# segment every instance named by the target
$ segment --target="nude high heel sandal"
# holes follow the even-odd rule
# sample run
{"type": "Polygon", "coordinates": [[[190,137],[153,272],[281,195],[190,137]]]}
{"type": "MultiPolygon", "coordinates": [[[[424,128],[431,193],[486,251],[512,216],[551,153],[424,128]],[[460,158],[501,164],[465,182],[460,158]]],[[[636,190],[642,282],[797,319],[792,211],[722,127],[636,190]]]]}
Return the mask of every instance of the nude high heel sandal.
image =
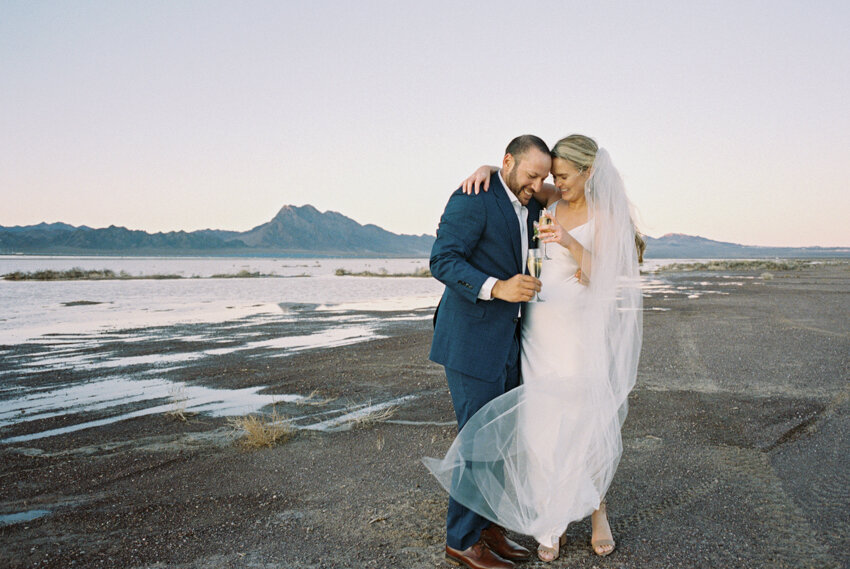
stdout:
{"type": "MultiPolygon", "coordinates": [[[[596,524],[592,518],[592,530],[591,545],[595,554],[601,557],[609,556],[614,551],[616,544],[612,537],[594,538],[597,532],[596,524]]],[[[610,526],[607,517],[607,503],[603,500],[600,505],[600,508],[595,512],[593,517],[600,515],[604,516],[604,525],[601,530],[607,530],[607,535],[612,536],[610,526]]]]}
{"type": "Polygon", "coordinates": [[[538,543],[537,554],[539,559],[545,563],[549,563],[559,558],[560,548],[566,544],[566,530],[559,538],[557,547],[548,547],[538,543]]]}

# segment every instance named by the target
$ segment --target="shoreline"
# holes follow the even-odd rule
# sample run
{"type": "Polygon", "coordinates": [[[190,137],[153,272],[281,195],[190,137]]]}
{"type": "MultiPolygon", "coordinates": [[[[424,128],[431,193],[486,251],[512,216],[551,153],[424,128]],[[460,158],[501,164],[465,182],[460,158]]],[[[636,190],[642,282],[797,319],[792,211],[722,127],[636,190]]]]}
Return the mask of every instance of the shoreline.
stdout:
{"type": "MultiPolygon", "coordinates": [[[[257,348],[237,350],[175,368],[157,366],[151,376],[201,389],[259,390],[266,397],[317,394],[333,402],[317,407],[282,401],[274,407],[304,428],[340,417],[357,406],[400,400],[393,418],[367,425],[344,420],[328,430],[301,428],[284,444],[249,452],[236,445],[226,418],[203,413],[178,420],[164,412],[135,417],[102,427],[0,446],[0,566],[13,567],[205,568],[210,567],[407,567],[413,569],[441,567],[446,495],[418,462],[422,456],[441,456],[455,436],[454,418],[442,368],[426,360],[432,331],[426,308],[417,320],[392,321],[393,313],[379,315],[386,321],[379,338],[276,357],[274,350],[257,348]]],[[[670,285],[646,298],[644,350],[623,433],[624,453],[609,495],[610,520],[618,546],[608,561],[625,568],[715,567],[799,567],[840,568],[849,562],[847,509],[850,403],[848,395],[850,267],[841,265],[778,271],[767,281],[754,270],[737,280],[724,273],[665,275],[670,285]],[[678,288],[696,280],[702,283],[698,297],[678,288]]],[[[90,363],[190,350],[214,350],[235,341],[229,325],[185,324],[138,331],[149,339],[129,343],[103,342],[85,348],[90,363]]],[[[147,372],[148,367],[49,369],[32,375],[20,388],[86,384],[107,368],[109,377],[147,372]]],[[[561,559],[547,566],[592,568],[602,563],[589,550],[589,521],[571,524],[561,559]]],[[[81,416],[59,415],[0,430],[0,439],[70,425],[81,416]]],[[[257,342],[282,338],[279,323],[254,324],[248,330],[257,342]]],[[[24,358],[48,346],[2,347],[24,358]]],[[[513,536],[526,546],[534,546],[529,537],[513,536]]],[[[8,379],[9,368],[0,368],[0,382],[8,379]]],[[[139,404],[127,403],[123,411],[132,412],[139,404]]]]}
{"type": "Polygon", "coordinates": [[[850,266],[850,259],[801,259],[764,259],[760,260],[750,259],[722,259],[705,262],[696,262],[674,263],[663,265],[651,271],[650,274],[700,271],[723,272],[733,272],[763,270],[784,271],[792,271],[821,266],[850,266]]]}
{"type": "Polygon", "coordinates": [[[268,274],[257,272],[241,271],[237,273],[223,274],[215,274],[208,276],[201,276],[197,275],[189,276],[174,274],[132,275],[123,271],[116,273],[111,270],[88,270],[73,269],[65,271],[54,271],[50,270],[24,273],[20,272],[8,273],[0,276],[4,280],[14,282],[34,281],[45,282],[86,281],[117,281],[140,280],[217,279],[240,278],[292,278],[311,277],[307,274],[293,275],[268,274]]]}

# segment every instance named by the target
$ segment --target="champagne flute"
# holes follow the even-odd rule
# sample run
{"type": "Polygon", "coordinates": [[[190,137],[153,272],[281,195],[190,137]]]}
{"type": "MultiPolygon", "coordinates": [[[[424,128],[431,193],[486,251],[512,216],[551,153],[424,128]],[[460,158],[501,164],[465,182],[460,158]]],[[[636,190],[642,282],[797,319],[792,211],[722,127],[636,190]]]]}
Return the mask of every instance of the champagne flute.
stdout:
{"type": "MultiPolygon", "coordinates": [[[[527,263],[530,275],[539,279],[541,273],[543,257],[541,250],[538,248],[530,248],[528,251],[528,256],[527,263]]],[[[528,302],[543,302],[543,300],[539,298],[539,293],[535,292],[534,297],[528,302]]]]}
{"type": "MultiPolygon", "coordinates": [[[[551,224],[553,221],[549,215],[547,210],[544,209],[540,211],[538,223],[538,228],[551,224]]],[[[548,255],[546,244],[541,238],[538,230],[538,241],[543,250],[543,258],[547,260],[552,260],[548,255]]]]}

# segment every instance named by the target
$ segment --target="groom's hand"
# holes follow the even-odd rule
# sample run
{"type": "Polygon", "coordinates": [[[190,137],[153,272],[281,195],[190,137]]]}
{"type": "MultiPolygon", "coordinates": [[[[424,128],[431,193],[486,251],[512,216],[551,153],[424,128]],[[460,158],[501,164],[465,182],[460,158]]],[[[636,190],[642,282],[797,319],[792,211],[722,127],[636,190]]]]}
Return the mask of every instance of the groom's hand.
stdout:
{"type": "Polygon", "coordinates": [[[498,280],[494,285],[491,293],[493,298],[497,298],[509,302],[525,302],[530,300],[536,292],[541,291],[541,281],[531,276],[527,275],[517,274],[507,280],[498,280]]]}

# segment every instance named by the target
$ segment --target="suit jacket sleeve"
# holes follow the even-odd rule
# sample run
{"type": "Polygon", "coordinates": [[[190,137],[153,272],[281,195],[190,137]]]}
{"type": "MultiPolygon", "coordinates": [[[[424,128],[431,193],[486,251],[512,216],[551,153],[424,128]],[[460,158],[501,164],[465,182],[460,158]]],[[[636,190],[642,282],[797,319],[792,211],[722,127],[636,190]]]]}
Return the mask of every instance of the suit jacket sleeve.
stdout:
{"type": "Polygon", "coordinates": [[[483,232],[486,221],[486,209],[480,196],[468,196],[457,190],[452,194],[441,218],[430,259],[430,268],[433,276],[462,297],[473,303],[477,302],[479,290],[489,275],[478,269],[470,263],[469,259],[483,232]]]}

